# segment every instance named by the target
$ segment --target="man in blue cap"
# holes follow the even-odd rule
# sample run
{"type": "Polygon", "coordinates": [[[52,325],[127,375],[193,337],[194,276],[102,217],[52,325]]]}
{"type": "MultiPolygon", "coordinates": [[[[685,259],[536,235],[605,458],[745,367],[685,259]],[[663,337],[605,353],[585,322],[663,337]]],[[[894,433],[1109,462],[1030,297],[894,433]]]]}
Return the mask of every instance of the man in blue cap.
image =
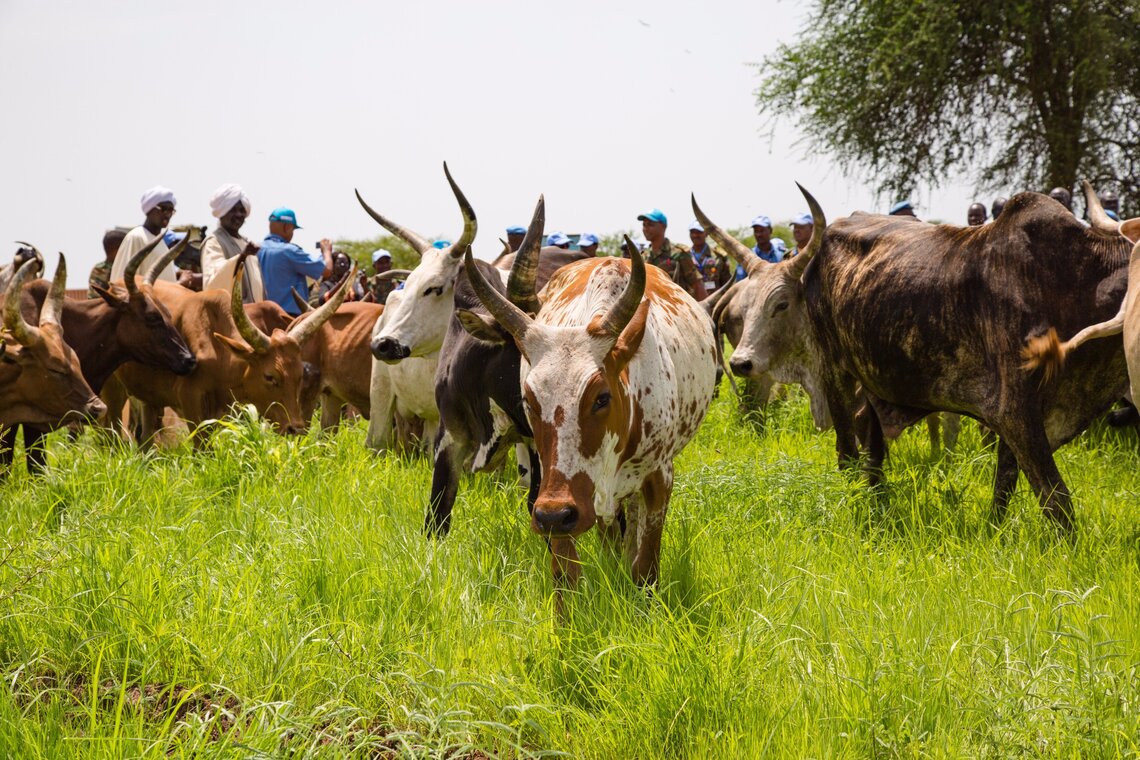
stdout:
{"type": "Polygon", "coordinates": [[[569,249],[572,240],[566,235],[560,231],[551,233],[547,238],[546,243],[547,246],[556,247],[565,250],[569,249]]]}
{"type": "Polygon", "coordinates": [[[790,258],[800,254],[805,250],[810,242],[814,227],[813,219],[810,213],[804,212],[793,218],[792,223],[792,231],[795,248],[784,257],[790,258]]]}
{"type": "Polygon", "coordinates": [[[290,293],[294,287],[306,302],[309,297],[308,279],[318,280],[331,274],[333,268],[332,245],[328,239],[322,239],[319,244],[320,254],[306,251],[291,242],[296,229],[300,229],[294,211],[286,207],[278,207],[269,214],[270,235],[266,236],[257,254],[261,272],[266,299],[275,302],[291,315],[298,315],[302,312],[290,293]]]}
{"type": "Polygon", "coordinates": [[[722,251],[708,243],[707,234],[699,221],[693,220],[689,226],[689,235],[691,243],[691,254],[701,276],[707,294],[710,295],[732,279],[733,268],[722,251]]]}
{"type": "Polygon", "coordinates": [[[642,224],[643,233],[648,243],[646,261],[664,270],[672,280],[698,301],[708,296],[701,275],[688,248],[670,241],[666,238],[667,218],[660,209],[655,208],[636,217],[642,224]]]}
{"type": "Polygon", "coordinates": [[[906,216],[918,220],[912,202],[908,200],[901,200],[892,205],[889,211],[889,215],[894,216],[906,216]]]}
{"type": "Polygon", "coordinates": [[[515,252],[521,247],[526,231],[525,227],[516,225],[506,228],[507,244],[511,252],[515,252]]]}
{"type": "Polygon", "coordinates": [[[593,233],[584,233],[579,236],[578,245],[580,250],[590,256],[596,256],[600,241],[597,235],[593,233]]]}
{"type": "Polygon", "coordinates": [[[751,224],[756,242],[753,250],[760,258],[771,263],[779,263],[786,253],[786,245],[782,239],[773,237],[773,227],[770,217],[763,215],[759,215],[753,218],[751,224]]]}

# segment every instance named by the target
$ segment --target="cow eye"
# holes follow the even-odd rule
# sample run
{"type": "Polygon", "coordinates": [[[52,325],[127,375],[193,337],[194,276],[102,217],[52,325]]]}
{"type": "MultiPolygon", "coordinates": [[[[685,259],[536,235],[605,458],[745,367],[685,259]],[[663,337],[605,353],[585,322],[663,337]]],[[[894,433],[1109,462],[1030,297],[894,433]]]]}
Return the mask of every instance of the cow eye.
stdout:
{"type": "Polygon", "coordinates": [[[601,410],[607,407],[611,400],[611,394],[608,392],[601,392],[596,398],[593,404],[593,411],[596,412],[601,410]]]}
{"type": "Polygon", "coordinates": [[[789,305],[788,302],[779,302],[773,310],[773,314],[778,313],[787,309],[789,305]]]}
{"type": "Polygon", "coordinates": [[[273,374],[267,373],[264,376],[265,381],[271,385],[276,385],[277,378],[273,374]]]}
{"type": "Polygon", "coordinates": [[[438,296],[442,295],[443,290],[443,286],[433,286],[425,289],[423,296],[427,296],[434,295],[438,296]]]}

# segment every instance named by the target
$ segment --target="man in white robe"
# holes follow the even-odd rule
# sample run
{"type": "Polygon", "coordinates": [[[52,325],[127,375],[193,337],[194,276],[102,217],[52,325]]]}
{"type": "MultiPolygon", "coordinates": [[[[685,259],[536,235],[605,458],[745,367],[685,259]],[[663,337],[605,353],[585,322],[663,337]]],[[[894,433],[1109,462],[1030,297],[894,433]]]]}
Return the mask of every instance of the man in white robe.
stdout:
{"type": "MultiPolygon", "coordinates": [[[[219,220],[218,226],[204,241],[201,251],[201,265],[204,290],[218,288],[229,290],[232,282],[235,260],[248,246],[256,250],[249,240],[240,235],[240,230],[251,210],[251,201],[238,185],[230,183],[219,187],[210,198],[211,214],[219,220]]],[[[255,255],[246,259],[243,277],[243,302],[248,303],[265,300],[259,264],[255,255]]]]}
{"type": "MultiPolygon", "coordinates": [[[[110,278],[112,282],[122,281],[127,263],[140,251],[161,235],[163,230],[168,227],[175,211],[176,200],[172,190],[161,186],[156,186],[146,191],[140,200],[140,205],[145,217],[143,224],[130,230],[123,240],[112,266],[110,278]]],[[[139,276],[145,276],[154,264],[170,251],[164,242],[160,240],[138,269],[139,276]]],[[[173,265],[168,265],[160,275],[159,279],[171,282],[176,282],[173,265]]]]}

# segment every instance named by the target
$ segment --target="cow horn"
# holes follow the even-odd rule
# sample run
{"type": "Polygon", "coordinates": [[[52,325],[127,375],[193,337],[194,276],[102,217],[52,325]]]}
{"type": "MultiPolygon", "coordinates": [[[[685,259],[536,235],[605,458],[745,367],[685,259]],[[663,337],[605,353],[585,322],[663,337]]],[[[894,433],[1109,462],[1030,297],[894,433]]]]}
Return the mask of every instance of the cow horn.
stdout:
{"type": "Polygon", "coordinates": [[[691,194],[691,201],[692,207],[697,218],[707,233],[733,256],[744,267],[746,272],[750,274],[769,263],[762,259],[752,250],[720,228],[709,219],[700,208],[695,199],[695,194],[691,194]]]}
{"type": "Polygon", "coordinates": [[[9,285],[5,300],[3,319],[4,328],[23,346],[30,346],[39,342],[41,338],[38,328],[29,324],[24,320],[20,306],[21,297],[23,286],[28,280],[33,278],[36,267],[35,260],[29,260],[23,264],[13,277],[9,285]]]}
{"type": "Polygon", "coordinates": [[[540,250],[544,232],[545,213],[544,196],[540,195],[523,241],[517,253],[509,274],[506,287],[508,299],[523,311],[532,315],[539,311],[539,303],[536,292],[536,282],[540,250]]]}
{"type": "Polygon", "coordinates": [[[403,269],[392,269],[375,275],[375,278],[382,281],[406,279],[412,272],[411,270],[403,269]]]}
{"type": "Polygon", "coordinates": [[[475,264],[469,247],[465,252],[465,269],[472,288],[481,302],[495,319],[509,332],[521,348],[529,329],[533,323],[533,319],[488,283],[475,264]]]}
{"type": "Polygon", "coordinates": [[[312,311],[313,307],[296,291],[295,287],[291,287],[290,289],[292,297],[295,303],[303,314],[312,311]]]}
{"type": "Polygon", "coordinates": [[[270,338],[251,322],[243,306],[242,288],[245,257],[240,255],[235,266],[233,281],[231,285],[231,314],[236,328],[239,334],[256,353],[264,353],[270,349],[270,338]]]}
{"type": "Polygon", "coordinates": [[[144,282],[149,285],[153,285],[157,280],[163,271],[179,256],[189,243],[190,236],[187,232],[182,239],[171,249],[150,267],[144,278],[144,282]]]}
{"type": "Polygon", "coordinates": [[[826,219],[821,207],[812,195],[797,182],[797,185],[809,206],[813,221],[812,236],[806,249],[800,254],[791,260],[791,271],[797,279],[801,277],[809,262],[820,250],[826,226],[826,219]]]}
{"type": "Polygon", "coordinates": [[[45,258],[38,248],[30,243],[22,241],[14,241],[19,245],[28,248],[32,250],[35,258],[39,262],[41,266],[45,266],[45,258]]]}
{"type": "Polygon", "coordinates": [[[625,235],[626,246],[631,252],[631,269],[630,278],[625,289],[617,301],[606,314],[599,324],[590,328],[590,334],[612,338],[615,342],[633,317],[643,297],[646,285],[646,269],[644,260],[637,246],[625,235]]]}
{"type": "Polygon", "coordinates": [[[473,243],[477,232],[477,221],[473,209],[451,176],[446,161],[443,166],[448,181],[460,207],[464,222],[463,230],[459,239],[449,249],[450,255],[456,258],[462,256],[464,251],[473,243]]]}
{"type": "Polygon", "coordinates": [[[431,244],[421,236],[414,232],[391,221],[371,208],[363,199],[358,190],[354,190],[359,203],[368,214],[378,223],[388,231],[402,239],[412,247],[415,252],[419,255],[432,248],[431,244]]]}
{"type": "Polygon", "coordinates": [[[137,285],[135,278],[143,261],[155,248],[164,237],[160,234],[149,244],[138,252],[128,261],[124,270],[124,283],[127,289],[129,295],[133,296],[138,292],[137,285]]]}
{"type": "Polygon", "coordinates": [[[1086,180],[1081,180],[1086,203],[1086,210],[1091,227],[1098,232],[1107,234],[1116,237],[1119,233],[1119,225],[1110,218],[1105,212],[1097,194],[1090,183],[1086,180]]]}
{"type": "Polygon", "coordinates": [[[60,325],[66,290],[67,268],[64,254],[60,253],[57,267],[48,296],[42,304],[39,325],[51,324],[60,325]]]}
{"type": "Polygon", "coordinates": [[[302,345],[318,331],[335,313],[345,300],[356,275],[357,267],[353,265],[352,270],[343,279],[330,298],[299,324],[294,323],[288,330],[289,335],[302,345]]]}

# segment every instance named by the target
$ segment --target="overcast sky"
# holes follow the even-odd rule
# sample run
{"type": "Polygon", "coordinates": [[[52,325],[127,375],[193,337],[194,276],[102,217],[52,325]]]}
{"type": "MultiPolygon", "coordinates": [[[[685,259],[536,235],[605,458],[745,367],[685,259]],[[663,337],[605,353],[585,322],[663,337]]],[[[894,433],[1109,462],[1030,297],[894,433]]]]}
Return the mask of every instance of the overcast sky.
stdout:
{"type": "MultiPolygon", "coordinates": [[[[783,2],[503,2],[197,1],[189,3],[0,0],[0,248],[17,239],[69,255],[71,287],[79,287],[102,254],[100,240],[107,226],[140,224],[139,195],[155,183],[173,187],[179,201],[174,224],[213,224],[207,201],[213,189],[224,182],[239,182],[253,198],[253,213],[243,231],[254,240],[265,236],[267,213],[277,205],[293,206],[303,227],[294,240],[310,248],[319,237],[372,237],[379,229],[354,201],[354,186],[379,211],[427,236],[457,236],[462,223],[441,168],[444,159],[475,208],[480,224],[475,253],[493,257],[505,226],[526,223],[539,192],[546,195],[548,231],[608,233],[637,226],[636,214],[656,205],[669,216],[671,238],[686,241],[692,191],[715,222],[742,227],[759,212],[783,222],[806,208],[793,183],[798,180],[815,193],[830,219],[855,209],[882,210],[864,181],[844,175],[798,142],[795,124],[780,124],[769,140],[754,100],[758,61],[798,34],[804,20],[800,3],[783,2]]],[[[964,184],[919,191],[919,216],[963,223],[971,194],[964,184]]]]}

